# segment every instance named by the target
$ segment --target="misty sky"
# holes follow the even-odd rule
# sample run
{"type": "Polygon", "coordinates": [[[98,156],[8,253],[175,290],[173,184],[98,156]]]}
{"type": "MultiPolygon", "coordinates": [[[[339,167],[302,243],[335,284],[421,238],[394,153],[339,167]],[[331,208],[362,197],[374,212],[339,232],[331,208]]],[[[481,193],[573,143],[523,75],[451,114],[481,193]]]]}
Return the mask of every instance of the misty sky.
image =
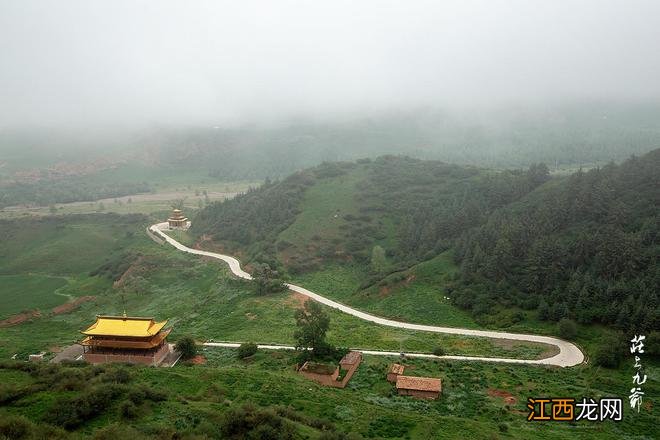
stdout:
{"type": "Polygon", "coordinates": [[[228,124],[277,121],[293,117],[324,118],[420,107],[474,107],[570,100],[660,100],[660,2],[627,0],[525,1],[322,1],[67,1],[0,0],[0,126],[31,124],[47,125],[110,124],[228,124]]]}

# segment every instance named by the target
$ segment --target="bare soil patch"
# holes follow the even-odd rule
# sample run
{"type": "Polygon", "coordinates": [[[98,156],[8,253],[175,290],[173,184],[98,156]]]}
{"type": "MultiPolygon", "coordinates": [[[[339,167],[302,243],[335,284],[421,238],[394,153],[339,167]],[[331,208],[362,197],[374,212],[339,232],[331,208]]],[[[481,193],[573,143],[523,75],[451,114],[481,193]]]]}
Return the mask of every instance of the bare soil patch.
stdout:
{"type": "Polygon", "coordinates": [[[0,327],[7,327],[17,325],[29,320],[33,318],[38,318],[42,315],[39,310],[33,310],[11,316],[4,320],[0,321],[0,327]]]}
{"type": "Polygon", "coordinates": [[[488,396],[493,397],[502,398],[505,404],[510,405],[514,405],[517,401],[517,399],[510,393],[504,390],[490,388],[487,390],[488,396]]]}
{"type": "Polygon", "coordinates": [[[97,297],[93,296],[83,296],[76,299],[72,301],[56,307],[52,309],[52,314],[55,315],[70,313],[72,311],[78,308],[81,304],[85,302],[94,300],[97,297]]]}
{"type": "Polygon", "coordinates": [[[384,297],[388,296],[391,291],[391,287],[387,286],[382,286],[379,290],[379,297],[383,298],[384,297]]]}
{"type": "Polygon", "coordinates": [[[187,361],[189,362],[196,365],[201,365],[206,363],[207,361],[205,357],[201,355],[197,355],[187,361]]]}
{"type": "Polygon", "coordinates": [[[300,308],[304,307],[304,303],[308,300],[308,297],[297,292],[291,291],[289,291],[290,295],[286,302],[286,304],[292,307],[293,308],[300,308]]]}

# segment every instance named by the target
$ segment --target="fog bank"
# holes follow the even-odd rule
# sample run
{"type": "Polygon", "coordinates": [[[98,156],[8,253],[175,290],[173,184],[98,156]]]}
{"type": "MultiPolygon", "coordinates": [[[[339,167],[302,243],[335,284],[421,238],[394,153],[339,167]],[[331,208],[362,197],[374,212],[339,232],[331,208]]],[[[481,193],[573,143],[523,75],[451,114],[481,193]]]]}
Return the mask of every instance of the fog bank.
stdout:
{"type": "Polygon", "coordinates": [[[657,55],[660,38],[660,3],[652,1],[571,1],[549,2],[509,1],[339,1],[327,2],[289,1],[268,2],[248,1],[115,1],[111,2],[10,0],[0,3],[0,126],[26,125],[199,124],[231,126],[248,123],[274,123],[299,118],[323,119],[356,117],[382,112],[428,107],[464,109],[554,104],[564,101],[611,101],[660,100],[660,59],[657,55]]]}

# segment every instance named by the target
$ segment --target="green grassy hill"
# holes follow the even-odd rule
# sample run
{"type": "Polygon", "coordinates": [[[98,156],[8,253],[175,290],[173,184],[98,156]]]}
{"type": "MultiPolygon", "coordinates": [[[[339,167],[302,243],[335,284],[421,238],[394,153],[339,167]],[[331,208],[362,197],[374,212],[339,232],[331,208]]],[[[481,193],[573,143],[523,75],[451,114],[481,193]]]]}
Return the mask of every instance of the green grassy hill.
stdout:
{"type": "MultiPolygon", "coordinates": [[[[16,354],[23,360],[30,353],[53,352],[80,338],[79,331],[89,325],[97,314],[120,314],[125,310],[132,315],[168,318],[174,327],[173,339],[188,334],[201,340],[248,341],[292,345],[295,326],[294,311],[302,305],[305,299],[287,292],[265,296],[257,295],[251,283],[233,279],[226,266],[218,261],[205,261],[151,241],[145,233],[145,227],[157,220],[140,215],[123,216],[106,214],[96,215],[62,216],[2,222],[5,253],[0,260],[0,281],[4,282],[0,291],[0,320],[24,312],[39,311],[18,324],[0,328],[0,357],[7,358],[16,354]],[[68,303],[77,305],[64,313],[54,313],[53,308],[68,303]],[[86,297],[87,301],[76,303],[79,297],[86,297]]],[[[328,308],[333,324],[328,334],[332,343],[345,347],[429,352],[441,345],[447,353],[461,355],[484,355],[525,358],[542,356],[547,347],[535,344],[523,344],[508,348],[485,338],[464,338],[447,335],[429,335],[419,332],[377,326],[328,308]]]]}
{"type": "Polygon", "coordinates": [[[658,329],[658,193],[660,169],[660,149],[641,157],[568,176],[551,178],[544,165],[536,165],[525,171],[495,171],[392,156],[349,163],[327,163],[294,174],[281,181],[272,182],[226,202],[212,204],[194,217],[192,234],[211,236],[215,245],[242,257],[247,262],[268,263],[302,283],[340,300],[393,318],[464,326],[473,320],[490,327],[520,327],[552,330],[542,322],[569,318],[584,324],[603,323],[627,332],[633,322],[637,331],[658,329]],[[443,254],[442,261],[424,277],[416,276],[420,272],[443,254]],[[468,311],[471,316],[456,311],[456,306],[468,311]]]}
{"type": "Polygon", "coordinates": [[[330,261],[369,263],[374,245],[383,247],[386,254],[383,271],[421,261],[448,249],[453,239],[462,232],[483,222],[494,209],[520,198],[547,179],[547,169],[535,166],[527,172],[517,171],[495,172],[403,157],[385,156],[374,161],[362,160],[355,163],[327,163],[292,175],[282,181],[268,182],[258,189],[250,191],[224,203],[214,204],[196,215],[192,233],[209,234],[223,245],[246,252],[249,260],[263,261],[284,267],[292,273],[308,271],[330,261]]]}
{"type": "MultiPolygon", "coordinates": [[[[542,396],[624,396],[629,387],[632,358],[616,369],[603,369],[591,363],[567,369],[549,367],[406,359],[410,374],[442,377],[444,394],[438,401],[424,402],[397,396],[383,374],[392,359],[367,356],[346,390],[322,388],[294,373],[294,353],[262,352],[245,361],[237,360],[235,351],[209,348],[202,351],[206,365],[180,364],[171,370],[118,366],[94,367],[81,365],[53,366],[22,362],[30,353],[47,352],[47,356],[81,338],[79,331],[89,325],[98,313],[148,315],[171,320],[173,341],[187,334],[201,340],[249,341],[293,344],[294,314],[303,298],[287,293],[259,296],[250,283],[232,278],[224,264],[188,255],[149,240],[143,229],[158,219],[139,215],[96,214],[2,221],[3,252],[0,257],[0,279],[12,280],[0,289],[5,314],[38,306],[43,313],[19,324],[0,329],[0,438],[108,438],[129,435],[134,438],[219,438],[238,420],[261,421],[297,439],[392,438],[548,438],[604,438],[641,437],[653,432],[658,416],[649,405],[638,413],[624,410],[624,422],[531,425],[526,420],[526,398],[542,396]],[[50,307],[83,296],[95,297],[63,313],[53,314],[50,307]],[[5,362],[15,354],[19,362],[5,362]],[[10,298],[21,298],[15,305],[10,298]]],[[[444,297],[461,271],[450,248],[427,260],[415,262],[415,253],[387,253],[384,271],[376,274],[370,254],[366,261],[349,250],[344,256],[318,254],[322,269],[292,273],[296,281],[365,310],[401,319],[476,328],[482,325],[444,297]]],[[[398,330],[374,325],[327,308],[331,321],[328,342],[342,346],[428,352],[440,345],[447,354],[528,358],[540,357],[546,348],[532,344],[509,345],[500,341],[398,330]]],[[[359,190],[359,167],[370,167],[366,162],[335,176],[313,177],[328,185],[355,185],[359,190]]],[[[590,357],[605,332],[592,327],[577,339],[590,357]]],[[[651,373],[645,387],[648,396],[658,395],[657,364],[650,355],[644,364],[651,373]]],[[[373,239],[388,251],[398,242],[396,236],[385,232],[385,237],[373,239]]],[[[268,221],[252,231],[276,231],[268,221]]],[[[534,331],[553,331],[533,321],[534,331]]],[[[302,190],[300,206],[308,202],[306,190],[302,190]]],[[[287,254],[275,247],[274,259],[287,254]]],[[[343,225],[352,225],[353,221],[340,216],[343,225]]],[[[309,223],[327,220],[324,213],[309,223]]],[[[347,239],[343,227],[336,238],[347,239]]],[[[365,215],[357,209],[352,215],[365,215]]]]}

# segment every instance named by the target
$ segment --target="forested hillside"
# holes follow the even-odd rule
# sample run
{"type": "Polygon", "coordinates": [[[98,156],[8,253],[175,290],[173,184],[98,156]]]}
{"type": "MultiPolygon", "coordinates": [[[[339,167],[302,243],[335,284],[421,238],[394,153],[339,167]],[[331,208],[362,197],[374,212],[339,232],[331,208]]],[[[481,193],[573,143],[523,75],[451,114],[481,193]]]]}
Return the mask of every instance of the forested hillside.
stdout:
{"type": "Polygon", "coordinates": [[[56,203],[65,203],[79,201],[90,201],[148,192],[152,188],[145,182],[140,183],[134,182],[100,182],[88,178],[69,177],[55,180],[15,183],[0,185],[0,208],[23,204],[45,206],[56,203]]]}
{"type": "Polygon", "coordinates": [[[613,164],[586,172],[579,171],[567,178],[548,184],[519,201],[494,212],[486,223],[465,233],[456,243],[455,257],[461,263],[462,283],[456,292],[458,303],[478,314],[486,311],[495,303],[510,303],[526,308],[538,308],[541,319],[556,320],[569,317],[583,323],[597,322],[614,325],[623,330],[634,324],[636,329],[657,329],[660,325],[659,307],[660,278],[658,228],[660,193],[660,149],[639,158],[634,157],[617,166],[613,164]]]}
{"type": "Polygon", "coordinates": [[[410,265],[448,249],[458,234],[482,223],[493,210],[521,197],[548,178],[548,170],[544,165],[534,166],[527,171],[494,172],[405,157],[385,156],[374,160],[361,160],[356,163],[325,163],[317,167],[296,173],[282,181],[266,184],[231,200],[211,205],[200,213],[193,223],[193,232],[211,234],[230,248],[247,250],[249,259],[284,267],[294,272],[312,270],[324,262],[333,261],[367,263],[375,245],[383,248],[393,266],[410,265]]]}
{"type": "Polygon", "coordinates": [[[461,271],[446,287],[451,290],[453,303],[472,312],[475,317],[490,313],[497,306],[538,309],[540,318],[554,321],[569,317],[580,322],[612,324],[625,330],[634,322],[637,328],[658,328],[658,225],[660,149],[645,155],[565,177],[551,178],[545,165],[535,165],[524,171],[494,171],[394,156],[348,163],[329,163],[294,174],[282,181],[270,182],[232,200],[210,205],[193,220],[193,233],[208,235],[226,248],[241,253],[247,261],[266,263],[292,273],[312,272],[330,264],[360,265],[369,269],[372,282],[449,251],[461,271]]]}

